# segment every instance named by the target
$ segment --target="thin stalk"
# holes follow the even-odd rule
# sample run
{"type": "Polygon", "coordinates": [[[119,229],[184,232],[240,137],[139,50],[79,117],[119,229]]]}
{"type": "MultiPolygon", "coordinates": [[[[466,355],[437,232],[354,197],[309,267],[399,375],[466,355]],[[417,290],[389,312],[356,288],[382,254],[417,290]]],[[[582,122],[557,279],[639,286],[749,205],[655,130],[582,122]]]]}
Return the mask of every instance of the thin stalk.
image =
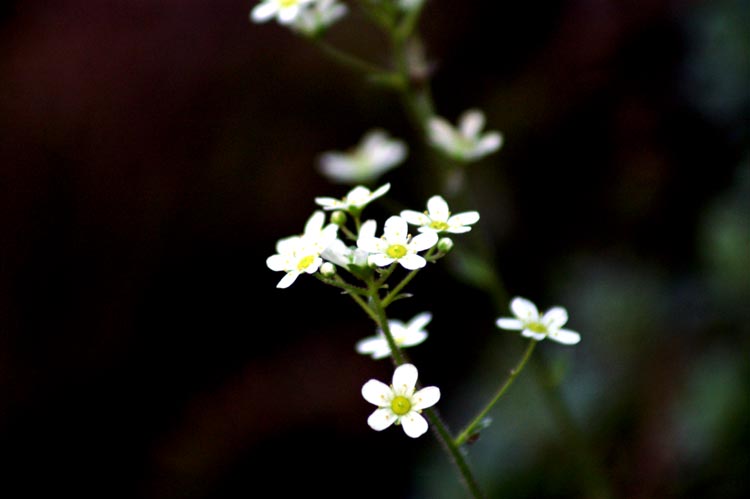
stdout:
{"type": "Polygon", "coordinates": [[[481,427],[485,418],[492,408],[494,407],[526,365],[532,353],[537,342],[536,340],[529,340],[529,344],[526,349],[522,357],[516,366],[510,371],[508,376],[498,389],[493,397],[489,402],[455,439],[454,444],[459,446],[465,443],[475,432],[477,428],[481,427]]]}

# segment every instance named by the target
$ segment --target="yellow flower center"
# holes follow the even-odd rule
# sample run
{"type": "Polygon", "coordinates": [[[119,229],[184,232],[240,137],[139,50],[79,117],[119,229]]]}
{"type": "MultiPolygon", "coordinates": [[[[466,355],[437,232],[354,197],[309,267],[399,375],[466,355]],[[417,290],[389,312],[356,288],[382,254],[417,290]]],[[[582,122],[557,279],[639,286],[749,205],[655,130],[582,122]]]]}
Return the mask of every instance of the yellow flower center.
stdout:
{"type": "Polygon", "coordinates": [[[429,225],[430,228],[440,231],[443,231],[449,228],[449,225],[445,222],[443,221],[433,220],[429,225]]]}
{"type": "Polygon", "coordinates": [[[298,0],[279,0],[279,3],[282,8],[285,8],[290,7],[295,5],[300,1],[298,0]]]}
{"type": "Polygon", "coordinates": [[[308,255],[299,260],[297,267],[300,271],[304,270],[305,269],[310,265],[312,264],[315,259],[315,255],[308,255]]]}
{"type": "Polygon", "coordinates": [[[390,258],[398,259],[406,255],[408,249],[404,245],[398,244],[392,244],[387,248],[386,253],[390,258]]]}
{"type": "Polygon", "coordinates": [[[526,328],[536,333],[547,334],[548,330],[546,326],[538,321],[534,321],[527,324],[526,323],[526,328]]]}
{"type": "Polygon", "coordinates": [[[402,416],[408,413],[411,409],[411,401],[407,398],[403,396],[395,396],[391,403],[391,409],[397,416],[402,416]]]}

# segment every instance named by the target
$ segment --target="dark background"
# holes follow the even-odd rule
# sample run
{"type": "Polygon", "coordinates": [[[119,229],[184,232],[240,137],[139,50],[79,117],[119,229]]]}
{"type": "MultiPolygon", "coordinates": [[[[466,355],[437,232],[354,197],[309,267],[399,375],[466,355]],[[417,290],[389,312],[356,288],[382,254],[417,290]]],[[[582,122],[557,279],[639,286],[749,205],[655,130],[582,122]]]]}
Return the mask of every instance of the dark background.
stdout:
{"type": "MultiPolygon", "coordinates": [[[[418,141],[395,96],[335,64],[309,44],[274,23],[254,25],[247,19],[253,0],[42,1],[6,1],[0,11],[0,405],[0,496],[11,499],[61,494],[96,498],[375,497],[439,499],[461,497],[462,490],[432,435],[413,441],[395,427],[378,435],[364,423],[372,408],[358,393],[367,378],[389,379],[391,365],[356,355],[352,344],[375,330],[354,302],[305,275],[286,291],[274,288],[281,275],[264,266],[278,239],[301,231],[318,195],[341,196],[347,191],[318,175],[314,160],[321,151],[350,147],[367,129],[378,125],[414,145],[406,163],[383,178],[393,184],[389,197],[419,210],[428,196],[418,141]]],[[[502,150],[466,170],[474,208],[508,296],[524,295],[544,307],[564,305],[583,340],[576,348],[542,341],[530,365],[492,414],[494,423],[471,448],[470,459],[491,498],[593,497],[607,484],[616,498],[742,498],[748,491],[750,421],[748,349],[750,281],[750,170],[749,155],[750,7],[747,1],[588,1],[516,2],[432,0],[420,24],[428,58],[436,64],[432,87],[438,111],[453,121],[464,108],[480,107],[506,140],[502,150]]],[[[433,312],[429,341],[410,351],[424,383],[441,386],[440,410],[448,425],[457,430],[481,407],[525,348],[519,336],[495,329],[493,320],[508,309],[454,274],[450,256],[412,282],[413,299],[393,304],[393,315],[405,321],[425,309],[433,312]]],[[[383,40],[350,3],[350,16],[330,32],[331,42],[383,63],[383,40]]]]}

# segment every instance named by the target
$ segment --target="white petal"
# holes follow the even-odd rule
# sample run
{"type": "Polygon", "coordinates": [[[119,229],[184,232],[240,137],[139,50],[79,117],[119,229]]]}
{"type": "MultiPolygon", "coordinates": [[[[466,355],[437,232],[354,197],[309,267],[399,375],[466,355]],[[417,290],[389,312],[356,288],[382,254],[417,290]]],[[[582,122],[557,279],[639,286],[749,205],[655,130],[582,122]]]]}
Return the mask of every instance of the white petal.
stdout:
{"type": "Polygon", "coordinates": [[[278,254],[286,254],[294,252],[301,242],[301,238],[298,236],[290,236],[278,240],[275,247],[278,254]]]}
{"type": "Polygon", "coordinates": [[[411,319],[406,327],[412,331],[417,331],[422,329],[430,322],[432,318],[432,314],[429,312],[422,312],[411,319]]]}
{"type": "Polygon", "coordinates": [[[566,309],[562,307],[553,307],[546,312],[543,316],[541,322],[545,325],[551,330],[558,329],[564,325],[568,320],[568,315],[566,309]]]}
{"type": "Polygon", "coordinates": [[[439,401],[441,394],[439,388],[434,386],[430,386],[421,389],[414,394],[411,400],[413,410],[418,411],[433,406],[439,401]]]}
{"type": "Polygon", "coordinates": [[[503,329],[512,330],[522,330],[525,326],[523,322],[517,319],[509,318],[500,318],[496,320],[496,326],[503,329]]]}
{"type": "Polygon", "coordinates": [[[389,427],[395,422],[397,418],[389,408],[381,408],[374,411],[368,418],[367,423],[374,430],[381,431],[389,427]]]}
{"type": "Polygon", "coordinates": [[[288,288],[296,280],[300,273],[296,271],[291,271],[293,272],[289,272],[278,282],[276,287],[283,289],[288,288]]]}
{"type": "Polygon", "coordinates": [[[272,255],[266,259],[266,264],[269,269],[275,271],[285,271],[287,267],[288,260],[280,255],[272,255]]]}
{"type": "Polygon", "coordinates": [[[325,209],[334,209],[342,206],[342,202],[337,199],[329,197],[316,197],[314,200],[316,204],[320,205],[325,209]]]}
{"type": "Polygon", "coordinates": [[[476,109],[472,109],[463,113],[459,121],[459,127],[461,134],[468,138],[476,138],[483,127],[485,123],[485,117],[483,113],[476,109]]]}
{"type": "Polygon", "coordinates": [[[510,307],[516,317],[524,321],[535,321],[539,319],[539,313],[537,308],[533,302],[521,297],[515,297],[511,302],[510,307]]]}
{"type": "Polygon", "coordinates": [[[374,199],[383,195],[389,191],[390,187],[390,183],[387,183],[377,189],[371,194],[371,198],[374,199]]]}
{"type": "Polygon", "coordinates": [[[457,214],[450,217],[447,221],[448,225],[452,227],[457,226],[462,226],[471,225],[477,222],[480,217],[478,211],[470,211],[457,214]]]}
{"type": "Polygon", "coordinates": [[[390,354],[390,349],[386,340],[381,336],[375,336],[363,339],[357,342],[355,346],[356,351],[361,354],[370,355],[381,354],[384,350],[386,355],[390,354]]]}
{"type": "Polygon", "coordinates": [[[316,210],[309,218],[305,225],[304,232],[305,235],[313,235],[319,233],[322,229],[325,222],[325,214],[321,210],[316,210]]]}
{"type": "Polygon", "coordinates": [[[278,19],[281,24],[288,24],[294,21],[294,20],[298,15],[300,11],[299,5],[293,5],[288,7],[282,8],[279,11],[278,19]]]}
{"type": "Polygon", "coordinates": [[[412,210],[403,210],[400,214],[401,218],[402,218],[412,225],[421,226],[430,224],[431,220],[428,216],[423,213],[412,210]]]}
{"type": "Polygon", "coordinates": [[[384,230],[384,234],[387,241],[392,244],[395,243],[405,243],[408,233],[408,228],[407,223],[403,218],[394,215],[388,218],[385,223],[384,230]]]}
{"type": "Polygon", "coordinates": [[[363,237],[368,238],[375,238],[375,234],[377,229],[377,222],[374,220],[366,220],[360,227],[358,237],[361,238],[363,237]]]}
{"type": "Polygon", "coordinates": [[[565,329],[558,329],[549,332],[549,338],[563,344],[570,345],[576,344],[580,341],[581,337],[577,332],[565,329]]]}
{"type": "Polygon", "coordinates": [[[379,407],[389,407],[393,396],[393,392],[389,386],[379,380],[371,379],[364,384],[361,390],[361,394],[365,400],[379,407]]]}
{"type": "Polygon", "coordinates": [[[263,22],[269,19],[275,15],[277,11],[278,7],[275,2],[265,2],[255,6],[251,12],[251,19],[256,22],[263,22]]]}
{"type": "Polygon", "coordinates": [[[429,136],[432,142],[436,145],[448,150],[453,148],[456,140],[455,137],[455,132],[451,125],[444,119],[439,117],[434,117],[428,123],[429,136]]]}
{"type": "Polygon", "coordinates": [[[502,145],[503,140],[502,135],[498,132],[491,132],[484,135],[480,141],[476,144],[475,152],[477,155],[482,156],[493,152],[499,149],[502,145]]]}
{"type": "Polygon", "coordinates": [[[439,237],[436,232],[429,231],[431,232],[423,232],[413,237],[409,244],[409,248],[415,251],[421,251],[426,250],[434,246],[439,241],[439,237]]]}
{"type": "Polygon", "coordinates": [[[357,241],[357,247],[362,250],[372,253],[379,253],[382,249],[383,241],[380,239],[375,237],[364,235],[360,235],[357,241]]]}
{"type": "Polygon", "coordinates": [[[368,257],[368,264],[380,267],[384,267],[392,264],[395,260],[387,255],[380,253],[376,253],[378,254],[373,254],[368,257]]]}
{"type": "Polygon", "coordinates": [[[392,380],[393,392],[400,395],[411,396],[413,393],[418,377],[418,372],[416,367],[412,364],[402,364],[395,369],[392,380]]]}
{"type": "MultiPolygon", "coordinates": [[[[422,257],[416,254],[408,254],[398,260],[399,264],[408,270],[414,270],[422,268],[426,266],[426,260],[422,257]]],[[[378,266],[383,266],[382,264],[378,266]]]]}
{"type": "Polygon", "coordinates": [[[408,330],[398,338],[397,342],[398,346],[407,347],[415,346],[423,342],[428,337],[428,333],[424,331],[408,331],[408,330]]]}
{"type": "Polygon", "coordinates": [[[428,200],[427,205],[429,215],[433,220],[446,221],[450,214],[449,207],[446,201],[439,195],[435,195],[428,200]]]}
{"type": "Polygon", "coordinates": [[[425,418],[415,411],[411,411],[406,415],[401,418],[401,424],[405,433],[412,438],[417,438],[427,432],[428,428],[428,424],[425,418]]]}

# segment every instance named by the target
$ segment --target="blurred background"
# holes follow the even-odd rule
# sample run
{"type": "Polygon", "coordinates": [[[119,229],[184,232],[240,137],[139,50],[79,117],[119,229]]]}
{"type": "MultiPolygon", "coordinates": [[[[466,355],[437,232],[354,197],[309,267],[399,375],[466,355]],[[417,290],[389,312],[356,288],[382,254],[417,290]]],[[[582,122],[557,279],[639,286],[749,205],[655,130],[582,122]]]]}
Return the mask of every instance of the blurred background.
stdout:
{"type": "MultiPolygon", "coordinates": [[[[432,434],[414,441],[395,428],[376,434],[364,422],[373,408],[359,394],[366,379],[390,379],[391,363],[357,356],[353,343],[374,333],[374,326],[353,301],[306,275],[285,291],[274,288],[281,276],[265,267],[277,239],[300,232],[320,196],[343,196],[348,188],[330,183],[315,170],[318,153],[350,147],[375,125],[412,145],[407,161],[381,179],[392,183],[389,199],[420,210],[428,197],[424,152],[395,95],[360,78],[274,22],[255,26],[247,19],[254,0],[15,1],[0,7],[0,416],[1,496],[10,499],[69,493],[81,498],[205,499],[283,497],[453,499],[464,493],[432,434]]],[[[737,498],[750,492],[750,306],[750,1],[576,0],[518,2],[430,0],[420,23],[427,57],[434,65],[433,94],[438,112],[453,122],[465,108],[480,107],[505,138],[503,149],[466,169],[471,206],[483,215],[472,234],[485,239],[507,296],[524,295],[543,308],[564,305],[583,341],[574,348],[542,341],[529,365],[491,415],[494,422],[470,448],[469,458],[490,498],[737,498]]],[[[428,341],[409,351],[424,383],[441,387],[440,411],[448,426],[457,431],[483,406],[526,347],[519,335],[495,328],[494,320],[509,309],[461,277],[450,256],[412,281],[413,298],[393,304],[391,317],[406,320],[423,311],[433,312],[428,341]]],[[[383,39],[350,2],[350,14],[329,33],[330,42],[377,62],[386,63],[383,39]]],[[[387,214],[386,204],[375,204],[372,216],[387,214]]]]}

